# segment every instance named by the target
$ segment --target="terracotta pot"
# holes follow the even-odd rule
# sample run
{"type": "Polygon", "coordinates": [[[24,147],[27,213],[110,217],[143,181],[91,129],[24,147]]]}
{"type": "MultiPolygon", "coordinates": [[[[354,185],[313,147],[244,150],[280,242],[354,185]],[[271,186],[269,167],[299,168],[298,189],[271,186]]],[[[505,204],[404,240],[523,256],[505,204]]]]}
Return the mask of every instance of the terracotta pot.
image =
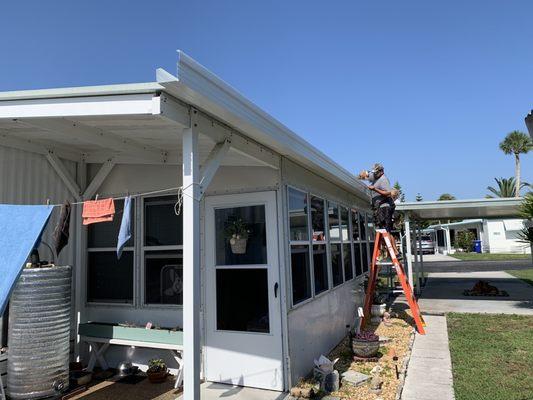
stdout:
{"type": "Polygon", "coordinates": [[[233,237],[230,241],[231,249],[233,254],[245,254],[246,252],[247,243],[247,239],[241,238],[237,239],[233,237]]]}
{"type": "Polygon", "coordinates": [[[165,382],[167,378],[168,373],[167,369],[162,371],[156,372],[147,372],[147,374],[148,378],[151,383],[160,383],[165,382]]]}
{"type": "Polygon", "coordinates": [[[352,340],[352,349],[355,356],[360,357],[368,358],[373,357],[377,354],[380,346],[379,339],[374,341],[368,341],[358,340],[354,338],[352,340]]]}

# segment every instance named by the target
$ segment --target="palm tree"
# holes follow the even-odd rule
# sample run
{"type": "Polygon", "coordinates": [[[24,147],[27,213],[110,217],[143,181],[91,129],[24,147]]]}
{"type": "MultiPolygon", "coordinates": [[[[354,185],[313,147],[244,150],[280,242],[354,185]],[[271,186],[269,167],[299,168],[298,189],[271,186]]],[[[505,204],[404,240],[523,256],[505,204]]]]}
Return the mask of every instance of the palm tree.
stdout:
{"type": "Polygon", "coordinates": [[[515,197],[520,197],[521,182],[520,181],[520,154],[525,154],[529,152],[533,146],[533,143],[531,137],[522,132],[518,131],[511,131],[499,145],[500,149],[506,154],[514,154],[515,158],[515,197]]]}
{"type": "Polygon", "coordinates": [[[419,193],[418,192],[415,198],[415,201],[419,202],[423,201],[423,198],[421,194],[419,193]]]}
{"type": "Polygon", "coordinates": [[[399,194],[399,198],[401,202],[405,202],[405,194],[404,194],[401,186],[397,180],[393,186],[393,188],[397,190],[399,194]]]}
{"type": "Polygon", "coordinates": [[[456,200],[456,197],[448,193],[445,193],[441,195],[437,200],[438,201],[452,200],[456,200]]]}
{"type": "MultiPolygon", "coordinates": [[[[509,178],[494,178],[496,182],[498,187],[497,189],[491,186],[486,187],[493,195],[490,194],[485,197],[489,198],[498,197],[502,198],[515,197],[516,191],[516,180],[513,177],[509,178]]],[[[529,186],[529,184],[525,182],[520,184],[520,189],[524,187],[529,186]]]]}

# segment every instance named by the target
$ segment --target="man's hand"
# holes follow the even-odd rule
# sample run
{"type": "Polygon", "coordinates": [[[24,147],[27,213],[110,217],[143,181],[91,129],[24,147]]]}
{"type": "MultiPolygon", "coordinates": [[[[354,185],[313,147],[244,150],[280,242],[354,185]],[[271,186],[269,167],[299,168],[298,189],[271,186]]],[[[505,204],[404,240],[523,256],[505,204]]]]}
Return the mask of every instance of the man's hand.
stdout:
{"type": "Polygon", "coordinates": [[[367,189],[374,191],[375,190],[375,186],[371,185],[367,187],[369,188],[367,189]]]}

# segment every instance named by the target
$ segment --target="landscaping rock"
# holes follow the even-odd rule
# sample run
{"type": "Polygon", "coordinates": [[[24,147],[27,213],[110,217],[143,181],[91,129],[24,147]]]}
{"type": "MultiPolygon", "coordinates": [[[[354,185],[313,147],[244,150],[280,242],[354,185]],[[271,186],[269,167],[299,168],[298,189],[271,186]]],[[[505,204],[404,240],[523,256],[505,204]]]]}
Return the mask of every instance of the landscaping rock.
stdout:
{"type": "Polygon", "coordinates": [[[391,339],[388,337],[384,336],[380,336],[379,339],[380,344],[385,344],[391,342],[391,339]]]}
{"type": "Polygon", "coordinates": [[[341,400],[340,397],[334,396],[330,396],[328,395],[323,397],[322,396],[321,400],[341,400]]]}
{"type": "Polygon", "coordinates": [[[366,382],[372,378],[368,375],[352,370],[348,370],[342,374],[342,384],[344,385],[349,384],[347,385],[358,386],[362,385],[366,382]]]}

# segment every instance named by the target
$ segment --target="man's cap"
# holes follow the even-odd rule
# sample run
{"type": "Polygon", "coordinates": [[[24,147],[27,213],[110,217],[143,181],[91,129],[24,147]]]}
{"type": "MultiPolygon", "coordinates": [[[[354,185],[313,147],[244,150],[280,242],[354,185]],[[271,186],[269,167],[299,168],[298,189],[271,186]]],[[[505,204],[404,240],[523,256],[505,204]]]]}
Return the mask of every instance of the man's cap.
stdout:
{"type": "Polygon", "coordinates": [[[379,163],[375,163],[373,169],[373,170],[377,172],[379,171],[383,172],[384,170],[384,169],[383,165],[379,163]]]}

